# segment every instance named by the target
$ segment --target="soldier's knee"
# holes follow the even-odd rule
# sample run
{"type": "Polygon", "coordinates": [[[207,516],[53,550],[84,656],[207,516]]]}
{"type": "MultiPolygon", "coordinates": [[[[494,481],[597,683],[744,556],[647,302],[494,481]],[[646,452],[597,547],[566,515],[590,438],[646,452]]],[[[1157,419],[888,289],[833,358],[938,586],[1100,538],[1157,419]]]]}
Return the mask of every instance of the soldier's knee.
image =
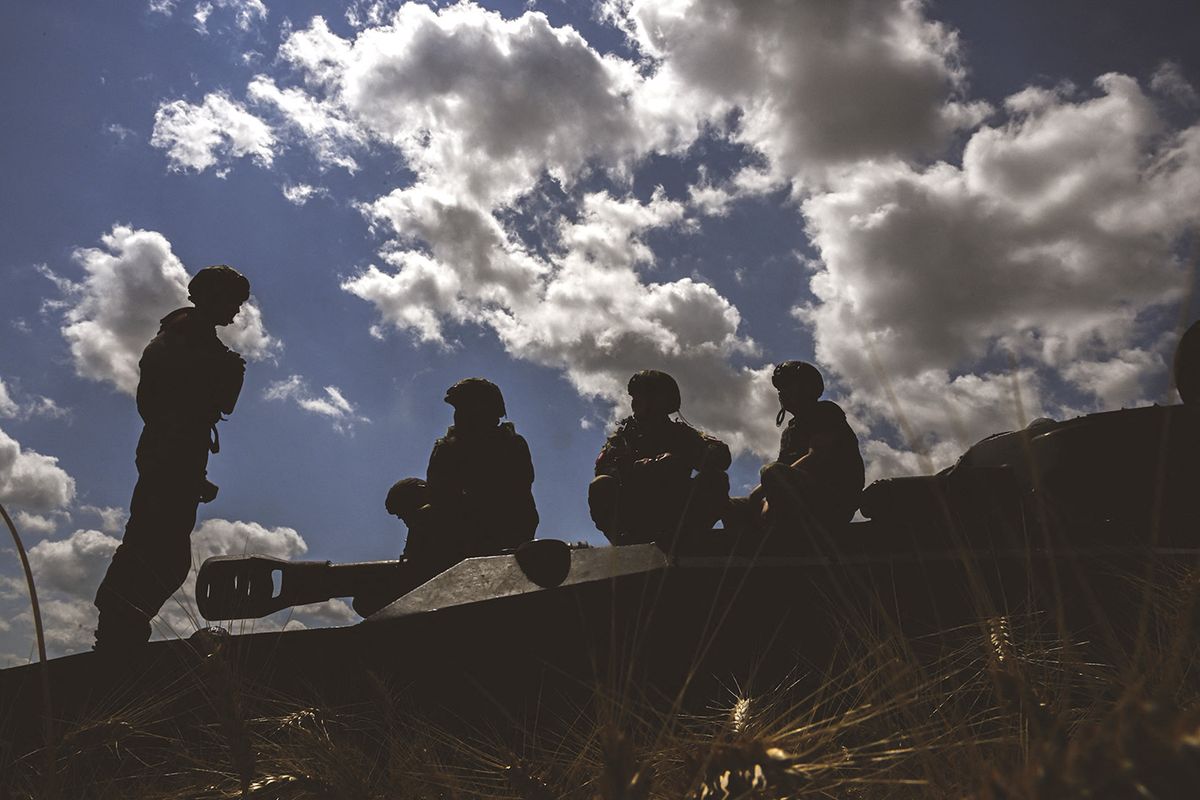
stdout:
{"type": "Polygon", "coordinates": [[[590,483],[588,491],[588,499],[590,516],[600,530],[607,533],[613,524],[616,510],[620,487],[620,481],[614,476],[603,475],[597,477],[590,483]]]}
{"type": "Polygon", "coordinates": [[[760,483],[766,488],[779,486],[785,483],[788,477],[790,470],[789,466],[779,462],[775,462],[764,466],[760,471],[760,483]]]}
{"type": "Polygon", "coordinates": [[[702,470],[696,474],[695,480],[700,490],[709,493],[728,496],[730,484],[727,472],[716,470],[702,470]]]}
{"type": "Polygon", "coordinates": [[[596,477],[592,480],[589,486],[588,495],[590,503],[615,501],[617,495],[619,491],[619,481],[615,476],[605,475],[596,477]]]}

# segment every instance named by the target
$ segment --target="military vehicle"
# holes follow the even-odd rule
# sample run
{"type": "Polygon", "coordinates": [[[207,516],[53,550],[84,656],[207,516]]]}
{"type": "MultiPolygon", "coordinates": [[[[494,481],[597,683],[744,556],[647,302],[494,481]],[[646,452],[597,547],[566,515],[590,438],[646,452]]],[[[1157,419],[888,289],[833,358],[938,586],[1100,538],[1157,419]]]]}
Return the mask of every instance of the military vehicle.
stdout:
{"type": "Polygon", "coordinates": [[[652,544],[592,548],[538,540],[509,553],[468,559],[432,575],[405,561],[363,564],[291,563],[257,556],[212,558],[200,569],[197,604],[209,620],[253,619],[290,606],[349,596],[365,619],[347,627],[227,635],[203,631],[189,639],[153,642],[132,663],[108,664],[86,653],[0,672],[0,725],[8,742],[37,741],[43,715],[40,682],[48,680],[57,723],[95,713],[134,696],[189,696],[179,687],[198,680],[200,695],[214,656],[252,696],[313,697],[332,703],[368,697],[373,677],[409,688],[415,701],[477,714],[485,707],[511,713],[554,692],[656,690],[668,696],[708,698],[721,681],[770,683],[806,664],[819,670],[848,629],[899,632],[910,638],[959,628],[1014,612],[1052,608],[1085,624],[1099,612],[1111,623],[1136,611],[1138,587],[1127,580],[1132,568],[1197,564],[1200,538],[1191,498],[1200,470],[1200,424],[1192,406],[1157,406],[1089,415],[1064,422],[1038,420],[1021,430],[991,436],[967,450],[954,466],[934,476],[880,480],[863,492],[863,516],[844,531],[816,533],[792,551],[764,553],[749,545],[713,538],[668,554],[652,544]]]}

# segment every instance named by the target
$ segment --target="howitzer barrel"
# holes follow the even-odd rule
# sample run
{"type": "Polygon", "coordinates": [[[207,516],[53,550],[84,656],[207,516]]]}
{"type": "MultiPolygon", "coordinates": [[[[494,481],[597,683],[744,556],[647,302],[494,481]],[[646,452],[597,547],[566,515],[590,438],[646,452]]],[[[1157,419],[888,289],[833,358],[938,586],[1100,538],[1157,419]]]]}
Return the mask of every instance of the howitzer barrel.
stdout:
{"type": "Polygon", "coordinates": [[[361,613],[374,607],[383,594],[393,599],[430,576],[426,573],[419,574],[407,560],[337,564],[327,561],[291,562],[267,556],[212,556],[202,564],[197,578],[196,595],[198,609],[205,619],[216,620],[259,618],[293,606],[321,602],[338,597],[356,597],[355,608],[361,613]],[[363,599],[364,608],[360,608],[359,598],[363,599]]]}

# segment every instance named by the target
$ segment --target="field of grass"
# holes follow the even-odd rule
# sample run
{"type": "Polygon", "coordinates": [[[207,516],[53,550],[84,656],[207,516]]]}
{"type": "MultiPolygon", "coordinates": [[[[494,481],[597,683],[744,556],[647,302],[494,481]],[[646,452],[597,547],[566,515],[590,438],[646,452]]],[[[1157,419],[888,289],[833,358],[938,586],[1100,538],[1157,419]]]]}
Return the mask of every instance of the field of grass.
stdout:
{"type": "Polygon", "coordinates": [[[741,690],[735,677],[700,706],[600,683],[570,701],[551,698],[519,717],[438,714],[412,697],[419,687],[394,685],[384,676],[350,676],[368,683],[364,701],[348,705],[325,704],[317,696],[280,698],[248,687],[216,653],[192,677],[198,687],[181,711],[180,696],[129,702],[115,696],[101,713],[58,726],[55,746],[16,756],[3,788],[12,797],[65,798],[581,798],[610,800],[644,798],[1188,798],[1200,796],[1200,676],[1194,614],[1198,575],[1176,565],[1148,577],[1140,569],[1129,575],[1143,606],[1129,611],[1130,631],[1068,630],[1052,610],[993,618],[916,640],[851,625],[825,665],[797,665],[792,678],[771,687],[741,690]]]}

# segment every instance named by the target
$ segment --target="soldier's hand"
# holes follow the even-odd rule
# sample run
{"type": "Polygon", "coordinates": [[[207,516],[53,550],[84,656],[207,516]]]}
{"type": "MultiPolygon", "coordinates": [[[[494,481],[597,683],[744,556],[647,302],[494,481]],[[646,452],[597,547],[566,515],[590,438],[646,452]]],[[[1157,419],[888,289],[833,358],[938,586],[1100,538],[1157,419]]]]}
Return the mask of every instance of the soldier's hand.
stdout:
{"type": "Polygon", "coordinates": [[[199,501],[202,503],[208,503],[215,499],[219,491],[219,487],[207,479],[203,479],[200,486],[199,495],[199,501]]]}

